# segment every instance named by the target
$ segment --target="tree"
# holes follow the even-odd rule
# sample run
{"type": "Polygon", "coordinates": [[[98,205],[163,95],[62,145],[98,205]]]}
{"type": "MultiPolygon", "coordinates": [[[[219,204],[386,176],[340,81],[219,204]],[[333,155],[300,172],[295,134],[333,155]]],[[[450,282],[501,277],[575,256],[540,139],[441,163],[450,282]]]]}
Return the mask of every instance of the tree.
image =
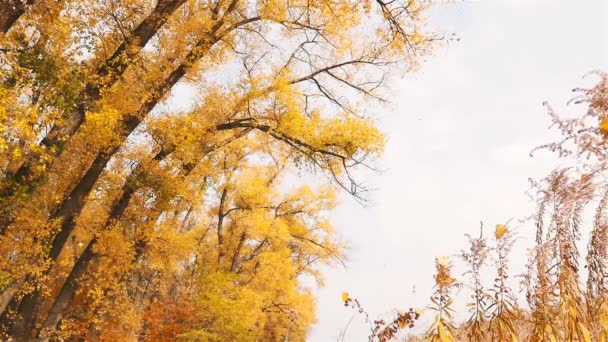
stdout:
{"type": "Polygon", "coordinates": [[[317,1],[161,0],[154,2],[140,0],[66,1],[9,1],[0,12],[0,165],[3,171],[0,187],[0,320],[4,333],[16,340],[57,336],[101,338],[132,336],[203,336],[207,339],[230,339],[242,333],[276,339],[287,334],[303,339],[313,318],[310,295],[300,291],[298,280],[306,273],[318,276],[314,265],[341,259],[341,250],[326,222],[318,221],[319,215],[332,207],[323,202],[332,198],[331,191],[314,192],[303,188],[292,194],[275,182],[298,168],[327,175],[326,181],[365,201],[367,188],[357,180],[357,170],[367,167],[382,150],[384,139],[368,112],[372,103],[391,97],[385,85],[390,69],[412,70],[437,39],[421,30],[426,1],[317,1]],[[246,303],[268,323],[218,331],[220,313],[246,303]],[[171,106],[172,98],[187,86],[195,92],[195,103],[190,109],[171,106]],[[284,270],[283,281],[264,281],[275,270],[284,270]],[[184,314],[200,327],[189,332],[184,314]],[[164,303],[176,309],[159,313],[164,303]],[[231,293],[226,296],[214,291],[223,288],[231,293]],[[193,298],[194,305],[180,306],[193,298]]]}

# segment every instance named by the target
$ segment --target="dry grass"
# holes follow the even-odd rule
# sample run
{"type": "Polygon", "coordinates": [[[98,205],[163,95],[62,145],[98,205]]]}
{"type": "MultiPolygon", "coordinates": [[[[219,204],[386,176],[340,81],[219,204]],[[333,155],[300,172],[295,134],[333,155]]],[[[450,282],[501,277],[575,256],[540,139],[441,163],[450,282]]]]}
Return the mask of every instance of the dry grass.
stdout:
{"type": "MultiPolygon", "coordinates": [[[[608,100],[608,74],[598,72],[601,81],[592,89],[574,89],[579,96],[572,101],[588,105],[588,111],[579,118],[563,120],[547,105],[554,126],[562,132],[563,140],[544,145],[538,149],[547,149],[574,161],[574,166],[555,170],[545,178],[532,184],[537,202],[536,212],[533,219],[536,230],[536,244],[531,248],[528,266],[524,273],[522,284],[526,292],[526,306],[517,305],[514,293],[507,280],[511,275],[523,273],[509,271],[509,256],[515,241],[513,233],[506,225],[498,224],[491,239],[483,235],[483,226],[479,237],[468,236],[469,247],[461,252],[461,258],[468,268],[464,281],[470,286],[469,316],[465,323],[455,327],[452,293],[458,282],[451,274],[452,262],[444,257],[436,258],[435,288],[429,307],[435,314],[435,319],[424,336],[410,337],[406,341],[586,341],[608,341],[608,216],[606,210],[608,206],[608,100]],[[579,242],[583,233],[589,233],[587,251],[578,251],[579,242]],[[591,223],[584,220],[584,211],[594,210],[595,214],[591,223]],[[491,284],[483,284],[488,271],[494,279],[491,284]],[[584,262],[587,278],[582,280],[580,264],[584,262]]],[[[378,333],[384,328],[378,327],[369,337],[369,341],[387,341],[397,335],[396,331],[388,338],[378,333]]],[[[402,330],[408,326],[398,326],[402,330]]]]}

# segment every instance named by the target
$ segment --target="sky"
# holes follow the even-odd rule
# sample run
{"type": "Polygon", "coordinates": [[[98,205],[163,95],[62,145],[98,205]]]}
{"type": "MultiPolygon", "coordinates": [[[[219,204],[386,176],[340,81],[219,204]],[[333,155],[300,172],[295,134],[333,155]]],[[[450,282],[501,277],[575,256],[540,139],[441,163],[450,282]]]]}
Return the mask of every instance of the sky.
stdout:
{"type": "MultiPolygon", "coordinates": [[[[561,115],[571,116],[584,111],[584,107],[566,104],[573,97],[572,88],[591,86],[595,77],[587,74],[594,70],[608,70],[608,2],[603,0],[559,1],[541,0],[485,0],[438,3],[429,13],[429,28],[448,34],[455,33],[461,41],[454,41],[438,49],[416,73],[407,75],[392,85],[391,103],[378,111],[379,122],[389,139],[386,151],[379,164],[382,171],[366,180],[375,188],[370,206],[363,207],[345,195],[333,219],[337,231],[350,245],[347,267],[325,269],[325,287],[316,291],[319,323],[313,327],[309,340],[316,342],[334,341],[355,314],[343,306],[340,297],[343,290],[360,300],[372,318],[390,318],[395,311],[427,306],[432,291],[435,256],[448,255],[458,264],[458,252],[467,245],[464,234],[478,234],[481,220],[490,232],[496,224],[508,222],[517,233],[518,241],[512,256],[511,267],[515,273],[522,272],[527,258],[526,250],[532,245],[534,230],[531,223],[517,221],[533,213],[534,205],[526,195],[530,178],[541,179],[553,168],[565,164],[547,152],[540,152],[531,158],[528,152],[538,145],[553,141],[557,135],[549,129],[550,122],[542,103],[547,100],[561,115]]],[[[344,341],[367,341],[368,329],[357,315],[348,326],[344,341]]],[[[461,279],[460,268],[454,272],[461,279]]]]}

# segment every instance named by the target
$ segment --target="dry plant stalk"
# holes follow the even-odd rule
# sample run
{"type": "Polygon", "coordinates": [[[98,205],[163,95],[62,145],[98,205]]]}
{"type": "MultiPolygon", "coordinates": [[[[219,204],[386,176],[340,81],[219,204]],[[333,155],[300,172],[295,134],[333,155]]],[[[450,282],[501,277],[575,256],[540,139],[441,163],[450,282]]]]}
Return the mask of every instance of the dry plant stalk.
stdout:
{"type": "Polygon", "coordinates": [[[527,307],[518,306],[514,290],[509,286],[509,255],[515,243],[514,233],[504,223],[496,226],[492,246],[488,246],[488,239],[483,234],[483,224],[479,237],[467,235],[469,247],[459,253],[467,268],[465,273],[470,281],[469,319],[460,326],[455,326],[453,319],[453,290],[460,285],[451,275],[452,264],[447,257],[436,258],[435,288],[431,308],[437,312],[436,318],[426,333],[425,340],[438,341],[466,340],[478,342],[485,341],[597,341],[608,342],[608,216],[606,212],[608,205],[608,111],[608,73],[596,72],[601,80],[591,89],[574,89],[578,96],[572,101],[588,105],[588,111],[579,118],[562,119],[546,104],[553,123],[562,133],[561,141],[540,146],[536,150],[545,149],[556,153],[561,157],[568,157],[576,163],[573,167],[556,169],[541,181],[531,181],[537,205],[533,219],[536,230],[536,244],[530,251],[529,261],[521,282],[526,292],[527,307]],[[585,256],[579,249],[581,237],[588,226],[589,237],[585,256]],[[488,269],[493,269],[494,281],[489,285],[483,283],[488,269]],[[595,212],[592,222],[584,222],[585,210],[595,212]],[[580,262],[585,262],[586,280],[582,279],[580,262]]]}
{"type": "MultiPolygon", "coordinates": [[[[355,298],[351,298],[347,292],[341,293],[345,308],[348,307],[355,309],[359,314],[364,316],[365,322],[370,328],[370,334],[368,337],[368,342],[386,342],[398,336],[398,333],[403,330],[410,328],[414,328],[416,320],[420,318],[420,313],[411,308],[405,312],[398,313],[394,319],[388,322],[382,319],[371,321],[367,312],[363,308],[359,300],[355,298]]],[[[345,332],[343,332],[340,340],[344,339],[345,332]]]]}
{"type": "Polygon", "coordinates": [[[469,245],[468,251],[462,251],[461,256],[469,269],[464,275],[469,275],[472,281],[471,287],[473,292],[470,297],[473,300],[467,303],[470,312],[470,316],[463,328],[466,330],[467,337],[470,341],[479,342],[484,341],[487,335],[485,328],[488,313],[489,297],[482,283],[482,269],[489,254],[489,250],[486,240],[483,235],[483,223],[480,229],[480,234],[478,238],[474,238],[467,234],[469,245]]]}
{"type": "Polygon", "coordinates": [[[435,279],[435,291],[431,299],[432,304],[429,308],[437,312],[435,320],[427,332],[426,338],[431,341],[439,341],[443,342],[452,341],[456,341],[455,334],[455,327],[453,321],[453,310],[451,307],[453,303],[452,293],[459,285],[457,281],[451,275],[452,264],[448,257],[442,256],[435,259],[436,268],[435,279]]]}

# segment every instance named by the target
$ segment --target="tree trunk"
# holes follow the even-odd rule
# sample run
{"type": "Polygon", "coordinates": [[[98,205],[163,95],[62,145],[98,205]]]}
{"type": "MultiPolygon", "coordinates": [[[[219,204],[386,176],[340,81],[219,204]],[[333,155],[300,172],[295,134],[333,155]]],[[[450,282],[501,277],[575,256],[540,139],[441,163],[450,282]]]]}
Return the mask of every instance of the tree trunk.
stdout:
{"type": "Polygon", "coordinates": [[[13,281],[7,288],[3,290],[1,295],[0,296],[0,314],[4,313],[5,310],[13,297],[17,292],[25,281],[25,277],[13,281]]]}
{"type": "MultiPolygon", "coordinates": [[[[93,250],[98,238],[93,238],[88,244],[77,260],[58,295],[56,297],[42,326],[41,333],[45,330],[50,330],[55,329],[60,320],[65,309],[76,291],[79,287],[78,279],[87,271],[90,264],[94,259],[95,256],[93,250]]],[[[139,166],[128,178],[123,186],[121,198],[114,204],[104,225],[103,230],[109,229],[111,225],[122,217],[132,197],[137,190],[132,184],[134,180],[138,175],[140,170],[139,166]]],[[[157,161],[161,161],[175,149],[172,148],[160,150],[153,159],[157,161]]]]}
{"type": "Polygon", "coordinates": [[[85,86],[84,99],[75,111],[73,111],[67,121],[69,124],[64,127],[55,126],[51,131],[42,141],[42,145],[49,147],[54,146],[61,148],[62,141],[74,135],[84,121],[84,116],[87,110],[93,103],[100,99],[102,88],[109,88],[116,82],[126,69],[154,35],[165,24],[168,19],[186,0],[160,0],[152,11],[145,20],[141,22],[128,38],[121,44],[110,58],[104,62],[97,71],[97,74],[103,81],[95,83],[89,83],[85,86]]]}
{"type": "MultiPolygon", "coordinates": [[[[165,24],[168,19],[187,0],[160,0],[152,11],[122,43],[116,50],[112,56],[108,59],[96,70],[101,82],[89,82],[85,87],[83,97],[75,110],[70,113],[65,126],[55,125],[40,143],[49,151],[55,151],[55,157],[62,151],[70,137],[76,133],[84,121],[86,111],[101,97],[101,88],[109,88],[115,83],[158,30],[165,24]]],[[[36,183],[40,177],[34,177],[32,171],[34,165],[38,159],[36,155],[32,155],[12,173],[7,173],[6,178],[12,180],[12,185],[1,192],[0,197],[7,198],[11,197],[22,187],[28,184],[36,183]]],[[[0,224],[0,234],[13,221],[5,218],[0,224]]],[[[35,187],[31,186],[26,191],[31,194],[35,187]]]]}
{"type": "Polygon", "coordinates": [[[79,287],[78,283],[79,279],[87,270],[90,263],[94,258],[93,248],[97,240],[96,237],[90,241],[85,249],[78,259],[61,289],[49,311],[48,315],[41,328],[39,335],[39,340],[44,341],[48,341],[48,337],[45,336],[46,333],[55,329],[61,318],[64,310],[67,306],[76,291],[79,287]]]}
{"type": "MultiPolygon", "coordinates": [[[[159,101],[167,95],[175,84],[179,81],[194,64],[203,57],[220,38],[215,35],[223,24],[225,19],[221,19],[213,27],[210,33],[204,36],[191,50],[180,65],[176,68],[156,87],[150,91],[150,96],[144,103],[137,112],[130,115],[126,115],[122,125],[123,129],[117,143],[107,151],[98,152],[97,157],[71,193],[51,215],[50,221],[58,219],[62,222],[61,230],[51,239],[51,248],[49,256],[53,262],[58,258],[75,226],[75,222],[84,207],[87,197],[107,164],[123,143],[159,101]]],[[[13,323],[15,329],[11,328],[11,331],[22,333],[19,329],[33,327],[35,319],[34,298],[40,296],[36,290],[35,292],[22,298],[22,303],[27,305],[18,305],[22,320],[13,323]]],[[[13,297],[13,301],[18,301],[17,297],[13,297]]]]}
{"type": "Polygon", "coordinates": [[[27,8],[36,2],[36,0],[0,0],[0,33],[5,33],[9,31],[9,30],[19,18],[20,16],[24,14],[27,8]]]}
{"type": "Polygon", "coordinates": [[[108,151],[98,153],[97,157],[74,189],[57,209],[50,219],[53,220],[57,219],[61,220],[62,225],[58,233],[53,237],[49,257],[54,261],[63,249],[75,226],[75,221],[80,214],[86,202],[87,197],[109,161],[118,150],[122,144],[140,123],[143,119],[170,90],[185,74],[187,70],[192,63],[202,56],[208,49],[201,49],[202,44],[198,44],[188,56],[187,61],[193,60],[189,64],[184,63],[177,67],[162,83],[158,88],[152,91],[152,96],[142,105],[137,113],[126,117],[123,122],[123,130],[120,138],[116,144],[108,151]]]}

